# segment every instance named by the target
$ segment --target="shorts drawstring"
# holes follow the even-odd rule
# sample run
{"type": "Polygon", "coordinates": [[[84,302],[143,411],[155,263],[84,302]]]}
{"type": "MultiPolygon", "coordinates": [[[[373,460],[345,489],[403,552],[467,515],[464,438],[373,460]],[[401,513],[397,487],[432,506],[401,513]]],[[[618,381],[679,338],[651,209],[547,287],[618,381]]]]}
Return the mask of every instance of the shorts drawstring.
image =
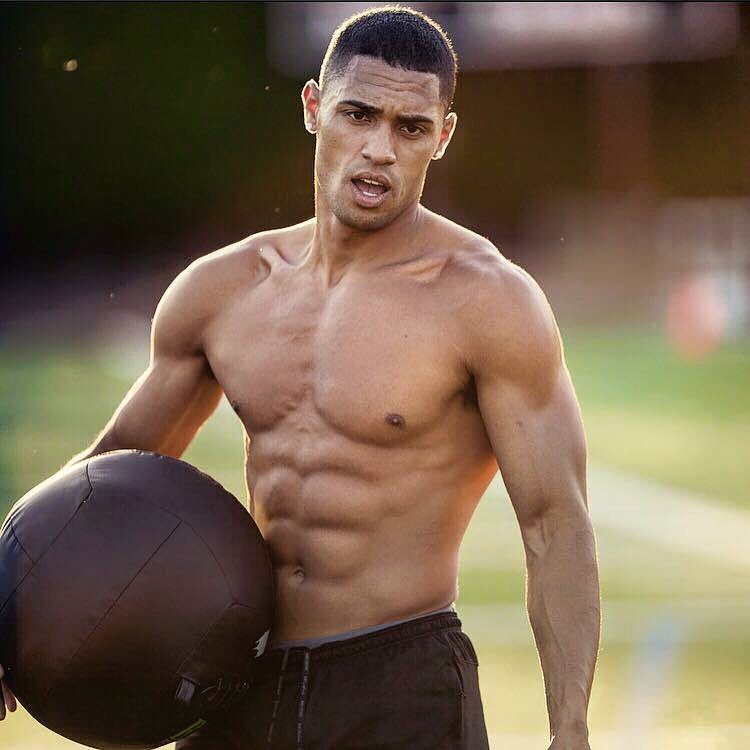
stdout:
{"type": "Polygon", "coordinates": [[[285,650],[283,655],[282,662],[275,695],[267,737],[267,747],[270,748],[272,739],[275,721],[279,706],[283,687],[283,682],[288,660],[289,651],[285,650]]]}
{"type": "Polygon", "coordinates": [[[304,659],[298,707],[297,722],[297,750],[302,750],[302,743],[303,725],[305,706],[307,697],[310,668],[310,651],[306,650],[304,654],[304,659]]]}

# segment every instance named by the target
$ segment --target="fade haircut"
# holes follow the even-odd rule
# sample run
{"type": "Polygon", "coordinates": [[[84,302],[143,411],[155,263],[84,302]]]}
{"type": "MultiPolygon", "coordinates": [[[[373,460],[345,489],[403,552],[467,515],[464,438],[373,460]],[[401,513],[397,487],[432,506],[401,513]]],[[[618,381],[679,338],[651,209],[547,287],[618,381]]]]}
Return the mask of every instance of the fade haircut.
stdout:
{"type": "Polygon", "coordinates": [[[448,111],[452,103],[456,84],[457,58],[451,41],[439,24],[424,14],[411,8],[398,6],[386,6],[369,9],[348,18],[338,26],[333,35],[323,60],[320,75],[321,90],[325,90],[327,82],[344,72],[352,58],[359,55],[377,58],[392,66],[420,72],[432,73],[438,76],[440,97],[448,111]]]}

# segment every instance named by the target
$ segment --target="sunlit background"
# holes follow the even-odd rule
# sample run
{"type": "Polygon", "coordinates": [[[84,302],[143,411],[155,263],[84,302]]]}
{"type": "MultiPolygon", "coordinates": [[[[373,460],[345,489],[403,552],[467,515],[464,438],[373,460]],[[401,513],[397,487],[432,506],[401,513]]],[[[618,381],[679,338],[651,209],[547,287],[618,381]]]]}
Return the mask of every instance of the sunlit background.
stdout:
{"type": "MultiPolygon", "coordinates": [[[[603,599],[603,635],[589,716],[593,750],[736,750],[750,745],[750,8],[733,3],[414,3],[438,19],[454,39],[462,67],[455,101],[460,127],[445,159],[431,168],[424,204],[486,235],[539,279],[557,314],[588,434],[590,506],[598,537],[603,599]]],[[[311,138],[302,128],[298,89],[317,67],[333,27],[360,3],[3,4],[0,8],[1,69],[0,300],[0,519],[13,501],[91,441],[146,363],[150,317],[168,281],[193,258],[262,229],[290,224],[312,215],[311,138]]],[[[459,612],[478,649],[487,722],[494,749],[546,749],[547,724],[541,673],[523,605],[524,573],[520,535],[500,481],[485,496],[463,547],[459,612]]],[[[231,408],[223,404],[185,457],[243,496],[241,429],[231,408]]],[[[20,712],[0,726],[0,746],[11,750],[71,747],[20,712]]]]}

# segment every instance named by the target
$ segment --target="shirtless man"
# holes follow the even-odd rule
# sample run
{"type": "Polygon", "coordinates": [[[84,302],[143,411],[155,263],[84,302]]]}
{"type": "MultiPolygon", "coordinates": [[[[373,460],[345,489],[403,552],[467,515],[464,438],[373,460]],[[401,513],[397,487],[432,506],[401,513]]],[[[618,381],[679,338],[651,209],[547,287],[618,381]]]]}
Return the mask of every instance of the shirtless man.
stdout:
{"type": "Polygon", "coordinates": [[[257,234],[199,259],[178,276],[159,303],[153,323],[151,362],[95,442],[74,461],[112,449],[139,448],[179,457],[225,393],[246,430],[246,476],[250,509],[272,552],[277,586],[277,614],[270,648],[260,660],[259,680],[243,704],[177,746],[189,750],[226,749],[487,748],[474,651],[453,610],[461,539],[477,504],[499,466],[519,522],[526,553],[528,610],[545,680],[552,750],[588,750],[587,707],[597,653],[600,615],[596,555],[585,490],[585,444],[579,411],[552,314],[536,283],[482,237],[424,208],[419,202],[428,166],[444,154],[458,121],[450,109],[455,83],[455,55],[442,30],[426,17],[404,8],[371,10],[346,21],[332,38],[317,84],[311,79],[302,90],[305,127],[315,135],[315,218],[293,227],[257,234]]]}

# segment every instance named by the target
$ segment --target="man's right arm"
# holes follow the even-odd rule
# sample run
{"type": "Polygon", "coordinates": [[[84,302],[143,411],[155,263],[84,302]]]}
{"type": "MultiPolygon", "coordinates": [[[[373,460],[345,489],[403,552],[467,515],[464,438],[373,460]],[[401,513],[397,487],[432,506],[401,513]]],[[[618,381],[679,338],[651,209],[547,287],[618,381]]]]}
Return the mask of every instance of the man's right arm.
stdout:
{"type": "MultiPolygon", "coordinates": [[[[184,452],[200,427],[215,409],[223,392],[214,377],[202,347],[204,331],[211,318],[218,295],[208,265],[198,261],[181,273],[168,288],[157,307],[152,326],[150,364],[131,388],[103,430],[89,447],[72,458],[67,465],[107,451],[122,449],[141,449],[178,457],[184,452]]],[[[0,720],[4,719],[7,711],[16,711],[16,700],[3,678],[3,668],[0,664],[0,720]]]]}
{"type": "Polygon", "coordinates": [[[128,392],[107,424],[91,445],[71,459],[70,464],[107,451],[122,449],[141,449],[178,457],[184,452],[200,427],[216,408],[222,394],[221,388],[215,379],[203,350],[203,335],[212,316],[217,299],[210,281],[210,270],[204,262],[198,261],[181,273],[168,288],[157,307],[152,326],[150,364],[128,392]]]}

